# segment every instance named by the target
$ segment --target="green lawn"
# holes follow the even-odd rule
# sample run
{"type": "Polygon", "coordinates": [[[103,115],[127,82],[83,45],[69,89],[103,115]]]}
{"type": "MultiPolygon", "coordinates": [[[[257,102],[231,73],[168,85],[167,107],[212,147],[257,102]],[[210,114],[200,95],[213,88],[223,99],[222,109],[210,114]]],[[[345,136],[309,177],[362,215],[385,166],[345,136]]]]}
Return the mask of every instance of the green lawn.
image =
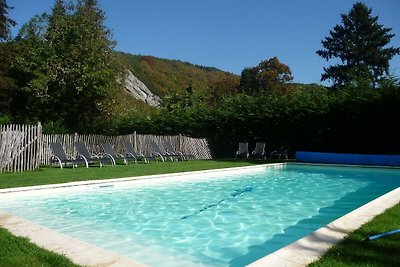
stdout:
{"type": "Polygon", "coordinates": [[[10,232],[0,227],[0,267],[15,267],[19,266],[30,267],[65,267],[79,266],[74,264],[68,259],[62,256],[52,252],[43,249],[30,242],[28,239],[20,237],[13,236],[10,232]]]}
{"type": "Polygon", "coordinates": [[[400,233],[395,234],[371,241],[366,240],[367,237],[377,234],[400,228],[400,204],[397,204],[396,206],[386,211],[382,214],[377,216],[371,221],[349,235],[346,239],[332,247],[319,261],[309,265],[311,267],[315,267],[319,266],[324,267],[339,267],[343,266],[350,267],[369,266],[396,267],[400,266],[400,233]]]}
{"type": "MultiPolygon", "coordinates": [[[[41,168],[35,171],[20,173],[6,173],[0,174],[0,188],[50,184],[77,181],[126,177],[179,172],[211,169],[232,167],[247,166],[256,164],[267,163],[268,161],[207,160],[207,161],[172,162],[144,164],[119,165],[112,167],[107,165],[102,168],[92,167],[88,169],[81,167],[75,169],[69,168],[41,168]]],[[[400,228],[400,204],[398,204],[351,234],[342,242],[336,245],[330,250],[317,262],[309,265],[313,267],[318,266],[400,266],[400,257],[396,256],[400,254],[400,234],[391,235],[374,241],[365,241],[368,236],[395,229],[400,228]]],[[[27,239],[14,236],[4,229],[0,227],[0,267],[7,266],[75,266],[67,259],[54,253],[42,249],[31,243],[27,239]]]]}

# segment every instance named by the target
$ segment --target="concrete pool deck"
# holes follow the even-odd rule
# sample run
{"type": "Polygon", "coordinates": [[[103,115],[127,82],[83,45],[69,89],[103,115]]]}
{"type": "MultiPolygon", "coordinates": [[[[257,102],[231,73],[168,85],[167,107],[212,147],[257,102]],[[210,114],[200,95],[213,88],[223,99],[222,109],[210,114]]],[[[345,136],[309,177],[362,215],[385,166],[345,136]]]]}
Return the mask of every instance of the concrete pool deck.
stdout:
{"type": "Polygon", "coordinates": [[[54,252],[58,253],[67,257],[77,264],[85,266],[119,267],[144,267],[145,265],[107,250],[98,247],[88,243],[81,241],[60,233],[4,212],[0,212],[0,225],[8,230],[14,235],[28,238],[32,242],[41,247],[54,252]]]}
{"type": "MultiPolygon", "coordinates": [[[[248,265],[250,267],[273,266],[305,266],[321,257],[332,245],[344,239],[347,235],[375,217],[377,215],[383,212],[388,208],[392,207],[400,202],[400,188],[398,188],[372,201],[349,213],[295,242],[264,257],[248,265]]],[[[90,244],[38,225],[0,210],[0,225],[8,230],[15,235],[26,237],[39,246],[66,256],[75,263],[86,266],[108,266],[112,267],[123,266],[132,267],[147,266],[143,264],[90,244]]],[[[18,193],[48,189],[59,189],[84,185],[87,186],[102,184],[169,177],[172,174],[165,174],[161,175],[143,176],[136,177],[88,181],[50,185],[4,189],[0,190],[0,194],[18,193]]],[[[235,172],[241,170],[281,166],[286,163],[252,166],[202,171],[189,172],[175,174],[180,177],[224,171],[230,171],[235,172]]]]}

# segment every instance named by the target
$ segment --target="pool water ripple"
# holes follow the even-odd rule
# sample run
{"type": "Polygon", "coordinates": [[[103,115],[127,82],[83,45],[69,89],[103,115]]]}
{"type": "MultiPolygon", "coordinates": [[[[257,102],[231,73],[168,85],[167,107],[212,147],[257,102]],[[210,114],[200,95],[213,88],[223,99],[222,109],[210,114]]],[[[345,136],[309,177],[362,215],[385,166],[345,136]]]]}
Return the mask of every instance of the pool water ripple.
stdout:
{"type": "Polygon", "coordinates": [[[399,170],[368,170],[357,168],[314,167],[289,165],[282,168],[267,168],[253,172],[246,171],[224,176],[220,174],[200,178],[148,184],[132,183],[116,184],[112,187],[88,187],[83,190],[68,189],[57,194],[29,195],[16,198],[0,196],[1,209],[82,240],[87,241],[153,266],[242,266],[251,262],[261,255],[269,253],[294,241],[367,202],[395,188],[400,186],[399,170]]]}

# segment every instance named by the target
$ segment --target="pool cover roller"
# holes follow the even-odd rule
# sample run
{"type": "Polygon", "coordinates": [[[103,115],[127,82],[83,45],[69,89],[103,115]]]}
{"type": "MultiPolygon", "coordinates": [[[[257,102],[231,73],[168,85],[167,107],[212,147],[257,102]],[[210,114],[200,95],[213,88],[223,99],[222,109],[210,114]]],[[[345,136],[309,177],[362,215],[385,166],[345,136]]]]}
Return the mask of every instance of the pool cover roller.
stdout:
{"type": "Polygon", "coordinates": [[[368,240],[373,240],[386,236],[391,235],[396,233],[400,233],[400,229],[395,229],[397,230],[394,230],[383,233],[371,236],[368,237],[368,240]]]}
{"type": "Polygon", "coordinates": [[[400,155],[383,155],[361,154],[356,154],[334,153],[313,152],[301,151],[296,151],[296,159],[298,162],[313,163],[343,164],[348,165],[362,165],[385,166],[400,166],[400,155]]]}

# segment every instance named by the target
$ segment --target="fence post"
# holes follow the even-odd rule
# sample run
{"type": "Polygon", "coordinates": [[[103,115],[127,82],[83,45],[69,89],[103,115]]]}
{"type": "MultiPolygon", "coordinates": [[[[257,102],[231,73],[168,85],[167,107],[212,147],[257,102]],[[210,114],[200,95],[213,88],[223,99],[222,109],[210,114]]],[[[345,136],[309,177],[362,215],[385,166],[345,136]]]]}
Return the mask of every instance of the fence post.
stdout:
{"type": "Polygon", "coordinates": [[[134,138],[134,147],[137,152],[137,135],[135,130],[133,134],[134,138]]]}
{"type": "Polygon", "coordinates": [[[179,144],[178,151],[182,151],[182,136],[183,135],[179,134],[179,143],[178,141],[179,144]]]}
{"type": "Polygon", "coordinates": [[[78,141],[78,133],[74,133],[74,136],[72,145],[73,151],[73,155],[77,155],[76,149],[74,143],[78,141]]]}
{"type": "Polygon", "coordinates": [[[37,125],[37,143],[36,156],[36,160],[35,167],[33,168],[38,168],[42,162],[43,141],[42,128],[42,126],[40,120],[37,125]]]}

